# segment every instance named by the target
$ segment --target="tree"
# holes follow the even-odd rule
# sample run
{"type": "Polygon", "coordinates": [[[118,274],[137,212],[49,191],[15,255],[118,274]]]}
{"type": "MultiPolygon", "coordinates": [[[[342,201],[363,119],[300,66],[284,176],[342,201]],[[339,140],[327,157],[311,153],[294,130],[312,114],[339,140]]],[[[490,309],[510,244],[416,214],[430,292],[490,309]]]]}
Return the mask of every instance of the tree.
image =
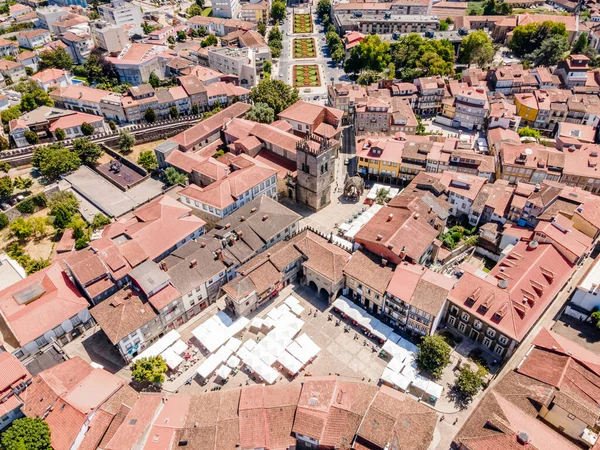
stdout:
{"type": "Polygon", "coordinates": [[[350,57],[345,64],[345,72],[357,73],[364,70],[372,70],[378,72],[382,72],[387,66],[391,60],[390,49],[390,44],[383,41],[379,35],[368,35],[356,46],[352,49],[350,57]]]}
{"type": "Polygon", "coordinates": [[[199,37],[204,37],[208,35],[209,34],[207,30],[204,26],[199,26],[197,30],[196,30],[198,34],[199,37]]]}
{"type": "Polygon", "coordinates": [[[334,51],[330,53],[331,58],[333,62],[337,64],[341,63],[344,59],[346,55],[344,49],[340,47],[336,47],[334,51]]]}
{"type": "Polygon", "coordinates": [[[2,120],[3,123],[7,124],[12,120],[19,118],[22,114],[21,110],[19,105],[15,105],[1,112],[0,116],[2,120]]]}
{"type": "Polygon", "coordinates": [[[475,64],[479,67],[483,67],[492,62],[495,53],[491,39],[486,32],[482,30],[478,30],[471,33],[463,38],[460,51],[462,63],[471,64],[475,64]]]}
{"type": "Polygon", "coordinates": [[[39,418],[32,418],[26,417],[14,421],[6,431],[4,431],[0,437],[0,447],[4,450],[52,450],[49,428],[46,422],[39,418]]]}
{"type": "Polygon", "coordinates": [[[42,217],[38,216],[39,217],[32,217],[26,220],[30,222],[32,230],[32,235],[37,239],[44,237],[46,234],[47,222],[46,217],[42,217]]]}
{"type": "Polygon", "coordinates": [[[440,21],[440,31],[448,31],[449,27],[449,23],[445,20],[441,20],[443,21],[440,21]]]}
{"type": "Polygon", "coordinates": [[[25,178],[18,176],[13,179],[13,184],[15,189],[22,190],[29,189],[33,184],[33,180],[30,178],[25,178]]]}
{"type": "Polygon", "coordinates": [[[263,65],[263,69],[265,73],[269,73],[270,74],[272,70],[272,62],[268,60],[266,61],[265,61],[263,65]]]}
{"type": "Polygon", "coordinates": [[[253,103],[265,103],[274,110],[275,115],[277,115],[282,111],[298,101],[299,97],[298,89],[289,86],[281,80],[264,79],[255,87],[251,90],[250,97],[253,103]]]}
{"type": "Polygon", "coordinates": [[[247,114],[247,119],[256,122],[270,124],[275,120],[275,114],[273,109],[268,104],[264,103],[255,103],[250,109],[247,114]]]}
{"type": "Polygon", "coordinates": [[[209,34],[205,39],[201,41],[201,47],[204,47],[202,48],[213,46],[218,44],[218,40],[215,35],[211,34],[209,34]]]}
{"type": "Polygon", "coordinates": [[[274,25],[269,32],[268,39],[269,43],[272,40],[276,40],[280,41],[283,39],[283,35],[278,25],[274,25]]]}
{"type": "Polygon", "coordinates": [[[8,175],[6,175],[0,178],[0,198],[8,196],[12,194],[14,186],[11,177],[8,175]]]}
{"type": "Polygon", "coordinates": [[[142,23],[142,27],[144,34],[149,34],[156,29],[152,26],[145,21],[142,23]]]}
{"type": "Polygon", "coordinates": [[[155,155],[153,151],[149,150],[148,151],[144,151],[140,153],[137,163],[142,167],[148,172],[152,172],[154,170],[158,168],[158,162],[155,155]]]}
{"type": "Polygon", "coordinates": [[[164,382],[164,374],[168,369],[165,361],[160,355],[155,357],[144,357],[132,363],[131,368],[133,379],[141,383],[145,383],[160,384],[164,382]]]}
{"type": "Polygon", "coordinates": [[[271,11],[271,16],[273,20],[277,22],[282,20],[285,18],[286,10],[286,5],[284,1],[279,0],[275,0],[272,4],[271,11]]]}
{"type": "Polygon", "coordinates": [[[384,188],[382,188],[377,190],[376,195],[375,202],[379,205],[384,205],[386,200],[387,199],[389,194],[389,190],[384,188]]]}
{"type": "Polygon", "coordinates": [[[24,134],[25,139],[26,139],[29,144],[33,145],[38,143],[39,139],[38,135],[35,132],[31,131],[26,131],[24,134]]]}
{"type": "Polygon", "coordinates": [[[22,97],[20,105],[20,110],[24,112],[27,111],[31,111],[43,105],[48,106],[54,106],[54,101],[49,97],[48,93],[40,89],[38,92],[32,93],[27,94],[22,97]]]}
{"type": "Polygon", "coordinates": [[[156,89],[157,88],[161,85],[161,82],[159,78],[153,70],[150,75],[148,81],[148,82],[152,87],[156,89]]]}
{"type": "Polygon", "coordinates": [[[565,25],[561,23],[549,21],[545,21],[541,23],[530,23],[526,25],[518,25],[513,31],[513,35],[509,43],[509,48],[519,57],[526,57],[541,47],[542,44],[554,36],[559,36],[568,41],[568,34],[565,25]]]}
{"type": "Polygon", "coordinates": [[[91,225],[93,229],[96,229],[101,228],[111,223],[111,221],[108,217],[101,213],[97,213],[94,217],[91,225]]]}
{"type": "Polygon", "coordinates": [[[0,136],[0,152],[8,149],[9,147],[9,143],[7,139],[2,136],[0,136]]]}
{"type": "Polygon", "coordinates": [[[472,370],[467,364],[461,368],[458,375],[455,380],[455,387],[465,400],[469,401],[476,395],[483,384],[485,376],[487,372],[484,368],[478,365],[477,370],[472,370]]]}
{"type": "Polygon", "coordinates": [[[59,143],[49,146],[39,147],[35,149],[32,160],[33,166],[39,169],[42,174],[50,179],[54,179],[64,174],[72,171],[76,169],[81,165],[81,161],[77,154],[70,150],[61,147],[59,143]]]}
{"type": "Polygon", "coordinates": [[[33,232],[33,226],[31,221],[22,217],[18,217],[18,218],[14,220],[10,225],[10,230],[12,234],[20,240],[23,240],[29,238],[33,232]]]}
{"type": "Polygon", "coordinates": [[[372,70],[368,70],[363,72],[358,76],[357,80],[358,84],[365,86],[368,86],[376,82],[381,78],[381,74],[379,72],[372,70]]]}
{"type": "Polygon", "coordinates": [[[539,47],[527,56],[534,66],[550,66],[555,65],[563,58],[569,47],[567,38],[559,35],[555,35],[543,41],[539,47]]]}
{"type": "Polygon", "coordinates": [[[168,44],[173,45],[174,45],[176,41],[175,42],[175,37],[171,35],[167,39],[168,44]]]}
{"type": "Polygon", "coordinates": [[[455,53],[453,45],[446,39],[439,40],[431,39],[426,39],[415,33],[403,36],[392,46],[392,58],[400,78],[404,80],[411,80],[423,76],[446,75],[452,74],[453,70],[455,53]]]}
{"type": "Polygon", "coordinates": [[[431,336],[426,336],[418,347],[419,347],[419,352],[416,359],[420,369],[426,371],[432,376],[436,378],[440,377],[444,368],[450,363],[450,358],[451,348],[442,336],[438,335],[433,335],[431,336]]]}
{"type": "Polygon", "coordinates": [[[197,104],[193,104],[191,110],[192,115],[198,115],[199,113],[199,107],[197,104]]]}
{"type": "Polygon", "coordinates": [[[79,158],[83,164],[87,165],[91,165],[96,163],[100,159],[104,153],[104,150],[99,145],[94,143],[87,138],[78,138],[73,141],[73,150],[79,158]]]}
{"type": "Polygon", "coordinates": [[[187,38],[185,31],[181,30],[179,31],[177,31],[177,41],[180,42],[185,42],[187,38]]]}
{"type": "Polygon", "coordinates": [[[179,111],[176,106],[171,106],[169,110],[170,117],[174,119],[178,118],[180,114],[179,115],[179,111]]]}
{"type": "Polygon", "coordinates": [[[499,3],[494,0],[488,0],[484,3],[483,12],[483,16],[494,15],[512,15],[512,6],[504,2],[499,3]]]}
{"type": "Polygon", "coordinates": [[[317,4],[317,12],[319,17],[322,18],[326,15],[329,15],[331,11],[331,1],[329,0],[319,0],[317,4]]]}
{"type": "Polygon", "coordinates": [[[44,51],[39,55],[38,70],[42,70],[50,68],[55,68],[65,70],[71,70],[74,63],[72,58],[64,48],[59,47],[54,50],[48,50],[44,51]]]}
{"type": "Polygon", "coordinates": [[[89,136],[93,135],[95,130],[93,126],[90,124],[86,122],[83,122],[80,128],[84,136],[89,136]]]}
{"type": "Polygon", "coordinates": [[[149,123],[152,123],[156,121],[156,114],[153,108],[147,108],[144,114],[144,116],[145,120],[149,123]]]}
{"type": "Polygon", "coordinates": [[[194,3],[187,9],[187,13],[189,17],[197,16],[201,16],[203,11],[203,10],[201,7],[194,3]]]}
{"type": "Polygon", "coordinates": [[[73,210],[72,206],[68,203],[62,202],[63,203],[58,203],[51,208],[50,213],[53,219],[53,226],[58,230],[63,230],[70,225],[76,210],[73,210]]]}
{"type": "Polygon", "coordinates": [[[121,153],[126,154],[131,152],[132,148],[135,144],[135,137],[126,130],[122,130],[119,139],[118,143],[121,153]]]}
{"type": "Polygon", "coordinates": [[[66,138],[66,134],[64,130],[60,128],[57,128],[54,133],[55,137],[58,141],[62,141],[66,138]]]}
{"type": "Polygon", "coordinates": [[[186,176],[178,171],[173,167],[169,167],[165,169],[164,174],[165,181],[168,185],[173,186],[179,184],[184,184],[186,180],[186,176]]]}
{"type": "Polygon", "coordinates": [[[6,214],[4,213],[0,213],[0,230],[4,229],[5,228],[9,225],[9,220],[6,214]]]}
{"type": "Polygon", "coordinates": [[[531,137],[533,138],[538,139],[542,136],[538,130],[533,129],[529,127],[524,127],[519,129],[517,133],[521,137],[531,137]]]}
{"type": "Polygon", "coordinates": [[[4,161],[0,161],[0,172],[3,172],[8,173],[11,168],[11,166],[8,162],[4,161]]]}
{"type": "Polygon", "coordinates": [[[265,37],[267,29],[267,27],[265,23],[261,21],[257,23],[257,31],[264,37],[265,37]]]}
{"type": "Polygon", "coordinates": [[[588,46],[588,37],[586,33],[581,33],[580,35],[573,45],[572,49],[572,53],[575,54],[581,54],[588,46]]]}

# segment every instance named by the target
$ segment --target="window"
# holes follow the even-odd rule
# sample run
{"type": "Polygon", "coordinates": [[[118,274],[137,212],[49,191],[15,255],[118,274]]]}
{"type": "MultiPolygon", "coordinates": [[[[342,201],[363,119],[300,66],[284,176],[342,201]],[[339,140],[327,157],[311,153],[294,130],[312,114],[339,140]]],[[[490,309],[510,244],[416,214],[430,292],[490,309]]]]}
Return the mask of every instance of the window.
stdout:
{"type": "Polygon", "coordinates": [[[348,281],[350,285],[354,285],[355,282],[354,281],[352,278],[349,278],[348,281]]]}
{"type": "Polygon", "coordinates": [[[71,324],[75,327],[81,324],[82,322],[78,315],[76,315],[71,318],[70,317],[71,324]]]}
{"type": "Polygon", "coordinates": [[[490,338],[485,337],[483,341],[483,344],[487,347],[489,348],[490,347],[492,342],[490,338]]]}
{"type": "Polygon", "coordinates": [[[43,336],[40,337],[36,339],[35,340],[36,343],[40,348],[48,344],[48,343],[45,337],[43,336]]]}
{"type": "Polygon", "coordinates": [[[465,332],[466,328],[466,324],[464,322],[460,322],[458,326],[458,328],[461,332],[465,332]]]}
{"type": "Polygon", "coordinates": [[[490,338],[494,338],[495,334],[496,336],[496,331],[494,329],[490,328],[488,328],[486,333],[490,338]]]}
{"type": "Polygon", "coordinates": [[[498,345],[497,344],[494,350],[494,352],[500,355],[502,355],[502,354],[504,350],[504,348],[502,346],[498,345]]]}
{"type": "Polygon", "coordinates": [[[573,414],[569,413],[568,412],[568,417],[570,420],[574,420],[575,418],[575,416],[573,414]]]}
{"type": "Polygon", "coordinates": [[[508,338],[502,335],[501,335],[498,340],[500,344],[505,345],[508,343],[508,338]]]}
{"type": "Polygon", "coordinates": [[[452,306],[450,312],[452,313],[450,314],[457,315],[458,313],[458,308],[456,306],[452,306]]]}
{"type": "Polygon", "coordinates": [[[14,356],[18,359],[20,359],[24,357],[24,352],[20,350],[15,353],[14,352],[14,356]]]}
{"type": "Polygon", "coordinates": [[[461,316],[461,319],[466,322],[468,322],[468,321],[470,317],[470,315],[464,312],[463,313],[461,316]]]}
{"type": "Polygon", "coordinates": [[[478,320],[475,320],[474,324],[473,325],[473,326],[475,329],[480,330],[482,327],[482,322],[478,320]]]}
{"type": "Polygon", "coordinates": [[[65,332],[62,327],[62,326],[59,325],[53,329],[53,331],[57,337],[59,337],[66,333],[65,332]]]}

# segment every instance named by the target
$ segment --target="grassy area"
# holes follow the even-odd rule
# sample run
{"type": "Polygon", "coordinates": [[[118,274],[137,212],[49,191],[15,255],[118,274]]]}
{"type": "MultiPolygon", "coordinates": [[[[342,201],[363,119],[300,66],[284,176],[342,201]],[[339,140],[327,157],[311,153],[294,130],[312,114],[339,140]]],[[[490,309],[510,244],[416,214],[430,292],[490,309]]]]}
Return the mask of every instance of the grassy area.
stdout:
{"type": "Polygon", "coordinates": [[[75,79],[73,80],[78,80],[86,83],[89,84],[89,82],[87,78],[86,77],[76,76],[71,78],[75,79]]]}
{"type": "Polygon", "coordinates": [[[312,58],[316,57],[316,55],[314,39],[310,38],[305,38],[301,39],[294,39],[294,58],[312,58]]]}
{"type": "Polygon", "coordinates": [[[212,16],[212,8],[208,7],[203,10],[201,15],[204,16],[212,16]]]}
{"type": "Polygon", "coordinates": [[[292,17],[294,17],[294,33],[312,33],[312,22],[310,14],[296,14],[292,17]]]}
{"type": "Polygon", "coordinates": [[[479,16],[483,15],[483,11],[485,3],[485,1],[469,1],[467,4],[467,14],[470,15],[475,15],[479,16]],[[472,14],[471,11],[475,11],[472,14]]]}
{"type": "Polygon", "coordinates": [[[294,87],[316,87],[321,86],[321,84],[318,67],[317,65],[295,65],[294,68],[294,87]]]}

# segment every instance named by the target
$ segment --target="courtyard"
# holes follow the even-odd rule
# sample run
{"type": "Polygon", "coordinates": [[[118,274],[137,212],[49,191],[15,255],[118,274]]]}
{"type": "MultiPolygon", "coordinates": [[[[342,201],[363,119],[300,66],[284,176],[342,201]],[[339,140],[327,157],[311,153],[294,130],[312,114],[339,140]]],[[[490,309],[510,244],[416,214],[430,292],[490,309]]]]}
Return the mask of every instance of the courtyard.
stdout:
{"type": "Polygon", "coordinates": [[[294,58],[298,59],[307,58],[316,58],[316,51],[315,42],[313,38],[299,38],[293,40],[293,53],[294,58]]]}
{"type": "Polygon", "coordinates": [[[310,14],[295,14],[293,17],[294,33],[299,34],[308,34],[312,33],[313,29],[312,19],[310,14]]]}
{"type": "Polygon", "coordinates": [[[321,86],[321,81],[320,76],[319,69],[317,65],[295,65],[293,70],[294,80],[294,87],[300,87],[298,88],[309,87],[317,87],[321,86]]]}

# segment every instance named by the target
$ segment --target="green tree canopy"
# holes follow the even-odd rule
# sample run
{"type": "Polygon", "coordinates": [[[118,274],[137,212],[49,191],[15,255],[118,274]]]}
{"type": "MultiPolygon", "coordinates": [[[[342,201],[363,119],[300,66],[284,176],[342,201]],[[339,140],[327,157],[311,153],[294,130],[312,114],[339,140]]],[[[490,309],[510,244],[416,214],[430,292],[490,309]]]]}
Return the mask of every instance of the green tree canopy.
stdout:
{"type": "Polygon", "coordinates": [[[65,49],[60,47],[54,50],[47,50],[39,54],[38,70],[43,70],[49,68],[54,68],[66,70],[71,70],[74,63],[71,57],[65,49]]]}
{"type": "Polygon", "coordinates": [[[33,231],[33,223],[29,220],[22,217],[18,217],[18,218],[14,220],[10,225],[10,230],[12,234],[20,240],[23,240],[28,238],[32,235],[33,231]]]}
{"type": "Polygon", "coordinates": [[[132,148],[135,144],[135,137],[126,130],[122,130],[119,138],[118,143],[121,153],[126,154],[131,152],[132,148]]]}
{"type": "Polygon", "coordinates": [[[75,152],[64,148],[59,144],[55,144],[50,146],[45,146],[36,148],[33,155],[32,162],[33,166],[39,169],[42,174],[50,179],[54,179],[64,174],[75,170],[81,165],[81,161],[75,152]]]}
{"type": "Polygon", "coordinates": [[[8,196],[12,194],[13,192],[14,186],[11,178],[8,174],[4,176],[0,177],[0,198],[8,196]]]}
{"type": "Polygon", "coordinates": [[[454,46],[446,39],[439,40],[431,39],[425,39],[415,32],[400,38],[397,42],[392,45],[392,59],[401,79],[412,81],[415,78],[423,76],[446,75],[453,73],[453,66],[455,55],[454,46]]]}
{"type": "Polygon", "coordinates": [[[133,379],[139,382],[144,383],[160,384],[164,382],[164,374],[168,369],[165,360],[160,356],[155,357],[144,357],[132,363],[131,368],[133,379]]]}
{"type": "Polygon", "coordinates": [[[151,172],[157,168],[158,168],[158,162],[156,157],[153,151],[149,150],[148,151],[144,151],[140,153],[137,163],[142,167],[148,172],[151,172]]]}
{"type": "Polygon", "coordinates": [[[26,417],[14,421],[7,430],[0,435],[0,447],[4,450],[52,450],[49,427],[41,418],[30,418],[26,417]]]}
{"type": "Polygon", "coordinates": [[[87,165],[91,165],[95,163],[101,158],[105,151],[99,145],[94,143],[87,138],[78,138],[73,141],[73,150],[80,159],[82,163],[87,165]]]}
{"type": "Polygon", "coordinates": [[[264,103],[271,107],[274,111],[275,115],[277,115],[282,111],[298,101],[299,97],[298,89],[291,87],[282,81],[278,80],[265,79],[260,81],[260,83],[251,90],[250,97],[253,103],[264,103]]]}
{"type": "Polygon", "coordinates": [[[169,186],[173,186],[179,184],[184,184],[187,178],[185,175],[179,172],[173,167],[167,167],[164,172],[164,177],[165,181],[169,186]]]}
{"type": "Polygon", "coordinates": [[[37,144],[39,140],[39,138],[37,134],[34,132],[29,130],[24,132],[24,136],[27,142],[32,145],[37,144]]]}
{"type": "Polygon", "coordinates": [[[532,137],[538,140],[541,136],[540,132],[537,130],[533,129],[529,127],[524,127],[519,129],[517,133],[521,137],[532,137]]]}
{"type": "Polygon", "coordinates": [[[179,31],[177,31],[177,41],[180,42],[184,42],[187,40],[187,36],[185,32],[186,31],[181,30],[179,31]]]}
{"type": "Polygon", "coordinates": [[[11,166],[8,162],[4,161],[0,161],[0,172],[3,172],[8,173],[11,168],[11,166]]]}
{"type": "Polygon", "coordinates": [[[201,41],[201,45],[203,48],[213,46],[218,44],[218,40],[214,34],[208,34],[205,39],[201,41]]]}
{"type": "Polygon", "coordinates": [[[555,65],[564,58],[569,47],[568,40],[565,36],[557,35],[553,35],[543,41],[539,47],[527,56],[527,59],[535,66],[550,66],[555,65]]]}
{"type": "Polygon", "coordinates": [[[382,72],[391,61],[390,48],[390,44],[383,41],[379,35],[368,35],[356,46],[352,50],[350,56],[345,63],[345,71],[348,73],[357,73],[364,70],[372,70],[378,72],[382,72]]]}
{"type": "Polygon", "coordinates": [[[581,33],[580,35],[573,45],[572,49],[572,53],[575,54],[581,54],[588,46],[588,37],[586,33],[581,33]]]}
{"type": "Polygon", "coordinates": [[[78,210],[79,204],[73,193],[65,191],[53,195],[50,199],[50,210],[49,214],[52,218],[52,222],[54,227],[59,230],[62,230],[72,225],[72,221],[78,210]]]}
{"type": "Polygon", "coordinates": [[[450,362],[450,358],[451,348],[442,336],[438,335],[433,335],[431,336],[426,336],[418,347],[419,347],[419,352],[417,356],[417,363],[420,369],[426,371],[434,377],[440,377],[444,369],[450,362]]]}
{"type": "Polygon", "coordinates": [[[55,136],[58,141],[63,141],[66,137],[66,133],[63,129],[59,128],[57,128],[54,133],[55,136]]]}
{"type": "Polygon", "coordinates": [[[272,4],[271,11],[271,16],[275,21],[279,21],[284,19],[285,18],[286,10],[286,3],[283,1],[279,0],[275,0],[272,4]]]}
{"type": "Polygon", "coordinates": [[[147,108],[144,114],[144,116],[145,120],[149,123],[152,123],[156,121],[156,114],[153,108],[147,108]]]}
{"type": "Polygon", "coordinates": [[[329,15],[331,11],[331,1],[329,0],[319,0],[317,4],[317,12],[319,17],[321,18],[325,15],[329,15]]]}
{"type": "Polygon", "coordinates": [[[481,68],[492,62],[495,53],[491,38],[490,38],[486,32],[482,30],[478,30],[471,33],[463,38],[460,51],[461,57],[461,61],[467,64],[474,64],[481,68]]]}
{"type": "Polygon", "coordinates": [[[97,229],[105,226],[111,223],[111,221],[108,217],[101,213],[99,213],[94,216],[91,226],[93,227],[91,228],[97,229]]]}
{"type": "Polygon", "coordinates": [[[558,36],[563,37],[566,41],[568,38],[568,34],[566,30],[565,24],[557,22],[547,21],[540,23],[532,23],[525,25],[518,25],[513,31],[513,35],[509,43],[509,47],[518,57],[527,57],[541,47],[542,43],[554,36],[558,36]]]}
{"type": "Polygon", "coordinates": [[[22,112],[31,111],[43,105],[48,106],[54,106],[54,101],[49,97],[48,93],[40,89],[39,91],[22,96],[20,104],[20,109],[22,112]]]}
{"type": "Polygon", "coordinates": [[[9,225],[9,220],[6,214],[4,213],[0,213],[0,230],[4,229],[5,228],[9,225]]]}
{"type": "Polygon", "coordinates": [[[156,89],[156,88],[160,87],[161,83],[161,82],[159,78],[154,71],[150,74],[148,82],[152,87],[156,89]]]}
{"type": "Polygon", "coordinates": [[[193,2],[187,10],[188,17],[189,16],[191,17],[196,16],[201,16],[202,14],[203,8],[198,5],[194,3],[193,2]]]}
{"type": "Polygon", "coordinates": [[[247,119],[257,122],[269,124],[275,120],[275,114],[273,109],[268,104],[264,103],[255,103],[250,109],[247,114],[247,119]]]}
{"type": "Polygon", "coordinates": [[[95,131],[94,127],[90,124],[86,122],[83,122],[80,128],[84,136],[90,136],[95,133],[93,132],[95,131]]]}
{"type": "Polygon", "coordinates": [[[455,387],[465,400],[469,401],[478,393],[482,386],[484,381],[484,378],[487,372],[482,366],[478,366],[477,370],[473,370],[468,366],[466,365],[461,368],[458,375],[455,380],[455,387]]]}
{"type": "Polygon", "coordinates": [[[266,35],[267,27],[265,23],[261,21],[257,24],[257,30],[263,37],[266,35]]]}

